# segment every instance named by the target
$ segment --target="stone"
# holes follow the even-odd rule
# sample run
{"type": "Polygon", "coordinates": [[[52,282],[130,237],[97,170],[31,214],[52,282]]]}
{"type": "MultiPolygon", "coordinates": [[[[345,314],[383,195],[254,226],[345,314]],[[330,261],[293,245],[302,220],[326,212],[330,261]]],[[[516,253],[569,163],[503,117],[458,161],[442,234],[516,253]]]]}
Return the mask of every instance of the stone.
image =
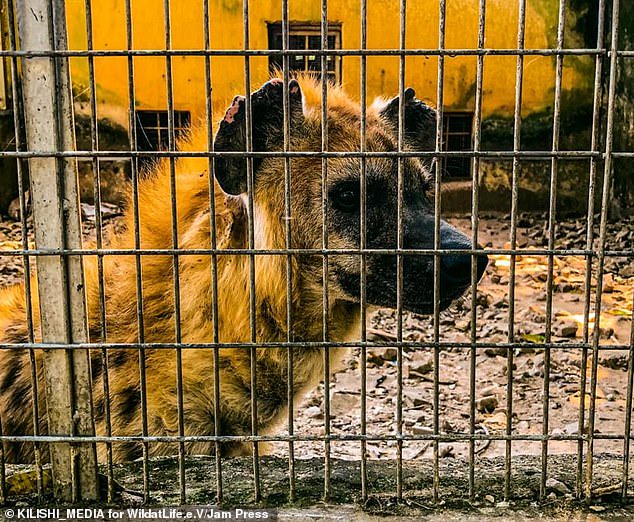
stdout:
{"type": "Polygon", "coordinates": [[[305,413],[309,418],[322,419],[323,419],[323,412],[322,412],[320,407],[316,406],[313,406],[306,408],[305,413]]]}
{"type": "Polygon", "coordinates": [[[432,435],[434,430],[430,427],[419,424],[415,424],[412,428],[412,433],[416,435],[432,435]]]}
{"type": "Polygon", "coordinates": [[[571,320],[566,320],[557,324],[554,329],[557,336],[568,338],[572,338],[576,337],[578,330],[578,325],[575,321],[571,320]]]}
{"type": "Polygon", "coordinates": [[[570,490],[566,484],[554,478],[551,477],[546,480],[546,487],[547,489],[563,495],[570,493],[570,490]]]}
{"type": "Polygon", "coordinates": [[[476,404],[477,410],[482,413],[492,413],[498,405],[498,398],[494,395],[488,395],[477,399],[476,404]]]}

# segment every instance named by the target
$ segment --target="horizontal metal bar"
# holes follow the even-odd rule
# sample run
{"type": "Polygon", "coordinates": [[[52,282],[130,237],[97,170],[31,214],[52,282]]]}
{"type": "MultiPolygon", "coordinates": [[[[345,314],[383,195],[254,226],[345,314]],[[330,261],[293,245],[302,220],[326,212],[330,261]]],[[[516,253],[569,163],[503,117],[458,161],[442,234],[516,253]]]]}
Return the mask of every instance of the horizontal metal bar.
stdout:
{"type": "MultiPolygon", "coordinates": [[[[153,256],[186,255],[322,255],[355,255],[359,256],[378,255],[393,255],[426,256],[454,254],[470,255],[505,255],[542,256],[552,255],[561,257],[572,256],[596,257],[597,253],[591,250],[579,249],[481,249],[366,249],[323,249],[318,248],[296,249],[250,249],[246,248],[242,249],[144,249],[140,248],[120,249],[34,249],[0,250],[0,257],[25,256],[78,255],[115,256],[142,255],[153,256]]],[[[634,257],[634,249],[630,250],[606,250],[605,255],[609,257],[620,257],[627,258],[634,257]]]]}
{"type": "MultiPolygon", "coordinates": [[[[254,158],[399,158],[469,157],[496,158],[510,159],[519,158],[542,160],[546,161],[554,157],[569,159],[603,158],[603,154],[599,152],[574,150],[553,152],[549,151],[475,151],[471,150],[461,151],[380,151],[365,152],[353,151],[252,151],[248,152],[220,151],[179,151],[175,150],[137,151],[110,151],[68,150],[66,151],[0,151],[0,158],[34,158],[41,157],[48,158],[52,157],[65,158],[91,158],[95,157],[99,159],[116,158],[211,158],[223,157],[254,158]]],[[[621,152],[613,156],[634,157],[634,153],[621,152]]]]}
{"type": "MultiPolygon", "coordinates": [[[[65,349],[102,349],[119,350],[123,349],[136,350],[172,350],[178,347],[186,350],[193,349],[238,348],[334,348],[356,348],[360,347],[371,348],[401,347],[406,348],[458,348],[465,349],[474,348],[533,349],[533,350],[546,348],[564,350],[575,350],[591,347],[590,343],[578,342],[572,343],[542,343],[476,342],[432,341],[390,341],[351,341],[347,342],[321,341],[272,341],[256,342],[178,343],[172,342],[150,343],[102,343],[104,342],[67,344],[61,343],[0,343],[0,350],[44,349],[48,350],[65,349]]],[[[629,344],[620,344],[616,345],[600,345],[599,350],[628,350],[632,348],[629,344]]]]}
{"type": "Polygon", "coordinates": [[[383,49],[290,49],[286,50],[276,49],[143,49],[124,50],[122,49],[37,51],[25,50],[6,50],[0,51],[0,56],[14,56],[27,58],[36,57],[62,56],[66,57],[151,56],[236,56],[240,57],[257,56],[394,56],[446,56],[450,57],[463,56],[514,56],[523,55],[545,56],[572,55],[576,56],[585,55],[608,55],[607,50],[594,48],[576,48],[559,49],[543,48],[525,49],[503,48],[497,49],[493,48],[473,49],[466,48],[446,49],[383,49]]]}
{"type": "MultiPolygon", "coordinates": [[[[50,443],[73,442],[91,443],[144,442],[152,443],[205,442],[275,442],[294,441],[298,442],[339,441],[422,441],[435,440],[441,442],[456,442],[473,440],[488,441],[500,440],[531,441],[555,440],[562,441],[584,441],[588,439],[588,435],[542,434],[525,434],[509,435],[500,433],[496,434],[467,433],[437,434],[405,434],[397,435],[393,434],[379,435],[332,434],[328,435],[224,435],[142,436],[138,435],[126,436],[68,436],[46,435],[33,436],[25,435],[0,435],[0,441],[21,442],[46,442],[50,443]]],[[[624,440],[624,434],[597,434],[593,438],[607,440],[624,440]]]]}

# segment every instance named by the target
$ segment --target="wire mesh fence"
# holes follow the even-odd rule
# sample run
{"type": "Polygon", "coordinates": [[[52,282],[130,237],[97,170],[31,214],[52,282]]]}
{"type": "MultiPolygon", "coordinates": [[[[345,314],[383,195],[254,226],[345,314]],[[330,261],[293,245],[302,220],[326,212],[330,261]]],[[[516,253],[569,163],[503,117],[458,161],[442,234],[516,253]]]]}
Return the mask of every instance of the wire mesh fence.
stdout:
{"type": "MultiPolygon", "coordinates": [[[[2,491],[5,499],[5,466],[23,457],[36,465],[41,493],[45,462],[52,461],[57,496],[73,501],[98,498],[97,459],[108,476],[107,498],[114,496],[114,463],[141,458],[145,501],[152,500],[151,457],[171,453],[178,454],[180,503],[187,503],[187,454],[214,454],[216,498],[220,502],[232,479],[223,470],[227,454],[245,452],[252,456],[254,499],[262,499],[261,453],[264,442],[286,444],[289,499],[296,499],[296,447],[305,441],[322,443],[324,498],[332,497],[333,444],[359,444],[360,494],[364,500],[374,491],[368,480],[369,442],[393,443],[397,499],[408,495],[403,477],[404,449],[410,442],[427,441],[432,447],[434,502],[442,499],[441,443],[466,444],[469,500],[476,496],[479,441],[504,442],[504,499],[513,499],[513,443],[530,440],[540,445],[540,499],[547,495],[550,449],[554,440],[576,443],[576,495],[592,496],[597,440],[622,447],[622,498],[628,497],[634,338],[602,345],[601,328],[605,266],[608,258],[634,260],[634,250],[606,247],[614,158],[634,158],[632,151],[613,150],[618,63],[634,54],[619,48],[619,0],[598,4],[595,48],[565,47],[566,0],[559,0],[553,48],[525,48],[527,0],[518,0],[516,47],[496,48],[486,46],[487,0],[478,0],[477,46],[459,49],[446,47],[446,0],[438,1],[437,48],[407,47],[409,5],[398,2],[398,48],[369,48],[368,1],[358,3],[358,48],[332,48],[342,40],[323,0],[302,49],[293,48],[289,0],[275,4],[280,49],[251,48],[250,1],[241,2],[242,48],[212,48],[212,34],[228,30],[212,18],[209,0],[201,1],[202,49],[173,49],[170,0],[162,3],[164,44],[154,49],[135,48],[132,1],[122,1],[125,25],[124,49],[94,46],[92,1],[85,1],[85,49],[69,49],[64,3],[41,0],[24,3],[6,3],[8,44],[0,53],[9,67],[15,125],[15,150],[2,150],[0,156],[17,161],[22,240],[18,248],[0,251],[0,256],[22,258],[25,279],[10,303],[20,308],[20,327],[8,317],[0,346],[6,354],[2,391],[2,491]],[[505,341],[478,334],[478,283],[485,269],[480,241],[480,175],[483,162],[496,159],[510,164],[509,244],[487,248],[486,254],[508,262],[508,314],[505,341]],[[487,150],[482,143],[485,61],[494,56],[515,57],[512,150],[487,150]],[[593,66],[591,141],[587,150],[564,150],[560,145],[564,61],[588,56],[593,66]],[[548,151],[522,148],[522,106],[527,60],[536,57],[554,60],[552,139],[548,151]],[[460,56],[475,57],[473,132],[469,150],[447,151],[443,142],[446,62],[460,56]],[[524,249],[517,240],[521,164],[532,161],[549,162],[546,248],[524,249]],[[583,162],[589,168],[584,248],[557,248],[558,173],[568,161],[583,162]],[[124,60],[128,149],[102,149],[96,63],[124,60]],[[139,59],[162,59],[166,106],[164,150],[141,150],[137,92],[139,59]],[[559,258],[577,257],[584,264],[582,334],[571,343],[553,339],[553,305],[559,258]],[[447,224],[441,219],[443,159],[466,158],[471,162],[470,237],[449,242],[447,224]],[[478,357],[488,348],[503,350],[506,368],[505,421],[496,433],[478,431],[478,357]],[[545,259],[544,335],[538,341],[519,338],[514,318],[523,305],[516,277],[518,259],[528,255],[545,259]],[[627,354],[627,378],[622,429],[609,432],[596,430],[600,353],[609,349],[627,354]],[[551,357],[562,350],[580,353],[577,433],[561,433],[552,429],[551,357]],[[368,431],[368,351],[395,347],[396,386],[389,434],[368,431]],[[521,432],[513,418],[517,393],[516,355],[525,348],[544,350],[540,433],[521,432]],[[358,350],[359,425],[353,434],[332,430],[330,383],[342,348],[358,350]],[[449,433],[442,426],[441,355],[446,349],[468,352],[468,405],[466,430],[449,433]],[[416,434],[405,428],[404,409],[406,350],[431,353],[431,430],[416,434]],[[174,99],[176,69],[182,59],[201,59],[205,89],[200,139],[180,140],[181,120],[174,99]],[[368,102],[368,59],[391,56],[398,61],[398,91],[390,104],[395,117],[388,146],[377,146],[377,112],[368,102]],[[102,161],[129,160],[130,180],[123,234],[106,237],[102,213],[102,161]],[[462,342],[442,340],[442,313],[449,293],[447,266],[463,270],[464,289],[470,288],[469,339],[462,342]],[[212,63],[225,57],[243,58],[242,84],[235,98],[218,127],[212,63]],[[359,62],[358,102],[342,146],[339,113],[330,102],[342,89],[320,78],[337,79],[351,59],[359,62]],[[69,63],[86,63],[90,146],[78,151],[73,136],[73,95],[69,63]],[[431,57],[437,61],[435,111],[415,99],[405,79],[411,57],[431,57]],[[95,237],[82,243],[76,162],[89,161],[94,178],[95,237]],[[307,435],[295,418],[302,391],[323,381],[323,432],[307,435]],[[370,312],[382,305],[396,309],[394,339],[380,341],[368,334],[370,312]],[[412,340],[405,335],[407,311],[431,314],[431,339],[412,340]],[[260,88],[253,80],[254,60],[274,57],[278,76],[260,88]],[[428,302],[412,304],[413,262],[426,269],[428,302]],[[388,258],[393,281],[376,290],[376,260],[388,258]],[[377,170],[388,169],[390,203],[375,197],[377,170]],[[426,146],[412,145],[413,117],[425,118],[426,146]],[[412,178],[423,177],[432,196],[420,207],[412,178]],[[411,209],[426,210],[426,237],[413,246],[411,236],[423,224],[411,209]],[[310,111],[311,139],[302,143],[296,120],[310,111]],[[318,166],[317,185],[300,184],[306,165],[318,166]],[[353,222],[334,217],[333,207],[356,208],[353,222]],[[297,80],[296,58],[313,71],[313,80],[297,80]],[[226,307],[240,307],[240,324],[227,326],[226,307]],[[26,189],[32,199],[35,245],[30,239],[26,189]],[[341,336],[341,322],[353,321],[360,328],[355,336],[341,336]],[[353,201],[332,190],[343,177],[353,201]],[[376,212],[394,206],[384,225],[377,224],[376,212]],[[340,271],[356,271],[345,292],[340,271]],[[266,187],[260,179],[273,169],[279,176],[266,187]],[[286,428],[271,429],[262,419],[274,418],[286,428]],[[375,238],[389,226],[392,234],[383,244],[375,238]],[[266,119],[272,98],[279,103],[271,120],[266,119]],[[243,175],[236,190],[225,176],[243,175]],[[301,215],[310,191],[311,213],[301,215]],[[341,229],[357,230],[347,242],[341,229]],[[274,407],[267,398],[272,389],[277,393],[274,407]],[[299,269],[310,271],[310,280],[300,278],[299,269]],[[307,363],[317,375],[305,376],[307,363]]],[[[631,316],[632,297],[621,307],[631,316]]]]}

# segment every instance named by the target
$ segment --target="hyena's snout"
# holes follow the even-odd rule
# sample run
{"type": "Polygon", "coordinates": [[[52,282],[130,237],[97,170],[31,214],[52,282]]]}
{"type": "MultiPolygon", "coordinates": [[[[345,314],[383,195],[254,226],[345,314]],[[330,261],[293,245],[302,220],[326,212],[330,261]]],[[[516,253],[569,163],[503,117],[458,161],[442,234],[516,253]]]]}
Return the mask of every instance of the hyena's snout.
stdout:
{"type": "MultiPolygon", "coordinates": [[[[465,254],[458,252],[450,252],[440,255],[440,284],[441,304],[449,303],[464,293],[471,286],[472,272],[472,244],[468,237],[447,223],[442,220],[440,228],[440,249],[445,250],[466,250],[465,254]]],[[[476,255],[477,282],[482,278],[488,264],[488,257],[483,252],[476,255]]],[[[479,244],[475,250],[481,250],[479,244]]]]}
{"type": "MultiPolygon", "coordinates": [[[[422,314],[433,314],[437,301],[442,311],[470,288],[473,250],[469,238],[442,220],[440,230],[439,280],[439,297],[434,290],[436,285],[433,253],[434,241],[433,222],[427,218],[409,226],[404,236],[404,250],[424,250],[424,252],[403,254],[401,277],[401,301],[403,309],[422,314]]],[[[366,297],[369,303],[378,306],[397,308],[399,300],[398,294],[399,276],[397,257],[392,255],[372,255],[367,257],[370,270],[366,279],[367,285],[366,297]]],[[[475,255],[476,263],[476,277],[479,282],[486,269],[488,262],[487,256],[478,249],[475,255]]],[[[352,291],[359,285],[359,280],[350,277],[342,280],[354,282],[347,287],[352,291]]]]}

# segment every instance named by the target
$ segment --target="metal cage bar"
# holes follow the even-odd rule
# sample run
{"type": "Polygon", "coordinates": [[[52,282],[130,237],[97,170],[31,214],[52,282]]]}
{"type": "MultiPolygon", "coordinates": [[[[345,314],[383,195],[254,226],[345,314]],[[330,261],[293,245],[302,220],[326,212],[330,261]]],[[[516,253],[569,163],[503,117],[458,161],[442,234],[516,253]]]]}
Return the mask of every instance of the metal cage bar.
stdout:
{"type": "MultiPolygon", "coordinates": [[[[467,446],[468,499],[474,501],[480,493],[476,479],[480,441],[499,441],[504,448],[504,501],[513,499],[513,442],[522,441],[540,444],[540,499],[546,497],[550,441],[568,441],[576,446],[576,496],[592,498],[595,440],[623,443],[621,497],[628,499],[631,415],[634,380],[634,325],[627,343],[604,345],[599,341],[603,275],[607,258],[634,258],[633,248],[607,248],[607,217],[614,158],[634,158],[634,151],[614,151],[616,78],[619,60],[634,58],[634,52],[619,49],[619,0],[613,0],[610,16],[604,0],[599,0],[596,47],[566,48],[566,0],[558,0],[556,47],[544,49],[526,48],[527,1],[518,0],[516,48],[491,48],[486,45],[487,0],[478,1],[477,46],[468,49],[447,47],[448,1],[438,1],[438,47],[433,49],[407,48],[408,1],[398,0],[398,48],[369,49],[368,0],[359,0],[358,48],[333,49],[329,43],[329,1],[319,0],[319,49],[293,49],[290,43],[291,19],[290,0],[281,0],[281,49],[257,49],[251,44],[250,0],[242,0],[242,45],[240,49],[212,48],[212,35],[218,30],[209,0],[202,0],[203,48],[178,50],[172,47],[172,2],[163,0],[164,49],[135,49],[132,0],[125,0],[125,49],[95,49],[93,30],[94,0],[85,0],[86,49],[67,49],[63,2],[39,0],[16,6],[20,43],[15,40],[12,0],[8,0],[9,48],[0,50],[0,58],[10,63],[16,137],[15,150],[0,150],[0,158],[17,160],[22,233],[20,248],[0,252],[0,257],[16,257],[23,261],[28,342],[0,343],[0,350],[29,351],[33,434],[6,434],[0,421],[0,441],[33,443],[40,495],[43,489],[42,448],[51,448],[57,495],[68,500],[98,498],[96,447],[105,448],[108,501],[114,497],[113,448],[125,443],[142,447],[144,502],[151,502],[150,459],[153,448],[163,445],[177,446],[179,503],[187,503],[187,449],[199,442],[214,448],[216,502],[222,502],[231,485],[223,468],[225,444],[242,443],[250,446],[255,502],[265,498],[260,447],[265,442],[284,443],[288,451],[288,499],[297,500],[297,444],[310,442],[323,446],[323,497],[327,501],[335,496],[334,450],[340,442],[360,446],[360,495],[364,501],[370,496],[368,443],[382,442],[395,449],[395,496],[399,502],[407,499],[403,449],[411,442],[426,441],[433,449],[433,502],[442,503],[441,443],[458,442],[467,446]],[[480,178],[484,161],[504,160],[511,165],[509,248],[487,248],[487,254],[509,255],[507,341],[482,340],[478,333],[478,242],[480,235],[480,178]],[[537,344],[518,339],[517,317],[518,260],[527,250],[519,246],[518,230],[521,166],[530,161],[550,164],[547,230],[547,247],[531,249],[530,254],[547,258],[545,339],[537,344]],[[227,56],[242,59],[245,100],[245,151],[215,151],[212,63],[227,56]],[[594,60],[593,114],[590,150],[563,150],[560,145],[564,61],[585,56],[594,60]],[[485,62],[496,57],[515,57],[512,150],[487,150],[482,140],[485,62]],[[398,58],[398,116],[395,151],[374,151],[368,135],[368,57],[398,58]],[[525,150],[521,141],[526,58],[550,59],[554,64],[553,130],[550,150],[525,150]],[[167,118],[167,150],[139,151],[135,63],[143,58],[164,59],[167,118]],[[406,77],[412,59],[437,59],[435,140],[432,151],[410,151],[406,142],[406,77]],[[190,57],[204,58],[206,146],[199,150],[179,150],[175,104],[175,60],[190,57]],[[118,57],[126,60],[129,150],[102,150],[95,61],[118,57]],[[209,238],[204,248],[180,248],[177,166],[179,159],[202,158],[208,166],[209,238]],[[446,150],[443,134],[447,64],[454,57],[472,57],[475,67],[473,142],[467,151],[446,150]],[[359,150],[338,152],[330,132],[328,68],[330,60],[359,60],[359,150]],[[471,164],[471,249],[441,247],[441,182],[445,160],[465,157],[471,164]],[[247,248],[218,248],[216,162],[224,158],[244,159],[246,167],[247,248]],[[253,63],[269,56],[281,59],[283,136],[279,151],[257,151],[252,98],[253,63]],[[334,160],[355,159],[359,169],[359,244],[348,248],[330,248],[328,185],[334,160]],[[552,337],[556,258],[573,255],[585,260],[582,340],[560,344],[552,337]],[[557,247],[558,176],[564,160],[588,163],[589,177],[584,248],[557,247]],[[411,159],[430,160],[433,178],[434,234],[432,248],[407,249],[404,228],[406,163],[411,159]],[[130,206],[135,242],[130,248],[108,246],[101,213],[102,163],[118,159],[130,160],[130,206]],[[169,174],[171,248],[146,248],[141,235],[140,183],[143,177],[140,160],[159,159],[169,174]],[[441,256],[455,254],[470,255],[469,339],[463,342],[443,341],[441,335],[441,256]],[[291,58],[314,56],[319,93],[319,141],[314,150],[294,150],[289,84],[293,76],[291,58]],[[396,164],[396,248],[368,248],[368,161],[389,160],[396,164]],[[245,256],[248,269],[249,342],[223,339],[218,321],[219,265],[228,256],[245,256]],[[105,265],[118,256],[134,256],[137,342],[113,342],[108,333],[105,265]],[[188,342],[181,325],[181,265],[196,255],[210,260],[212,330],[206,342],[188,342]],[[113,434],[108,359],[114,349],[138,354],[141,431],[130,436],[113,434]],[[434,299],[431,340],[406,340],[404,318],[404,256],[426,256],[433,260],[434,299]],[[544,351],[544,374],[541,389],[541,434],[518,433],[514,421],[514,351],[536,346],[544,351]],[[220,400],[223,349],[248,351],[250,428],[244,435],[226,435],[222,430],[220,400]],[[359,348],[360,430],[348,435],[337,431],[331,406],[331,349],[359,348]],[[330,284],[335,256],[348,256],[360,265],[359,307],[361,320],[359,339],[342,342],[332,339],[330,309],[334,300],[330,284]],[[596,432],[599,355],[610,349],[628,355],[626,411],[623,431],[596,432]],[[499,433],[482,433],[477,427],[478,358],[487,347],[504,350],[506,370],[506,421],[499,433]],[[567,351],[580,352],[578,434],[558,434],[550,431],[551,358],[567,351]],[[373,256],[393,256],[396,261],[396,340],[369,340],[368,263],[373,256]],[[258,241],[255,171],[260,160],[276,160],[283,164],[283,248],[262,248],[258,241]],[[155,434],[148,418],[147,351],[169,350],[175,357],[176,435],[155,434]],[[404,419],[404,364],[407,348],[432,354],[432,431],[424,434],[408,433],[404,419]],[[157,256],[170,257],[174,336],[162,342],[147,342],[144,297],[144,264],[157,256]],[[396,348],[393,434],[377,434],[368,432],[368,349],[396,348]],[[320,167],[320,248],[300,248],[294,243],[293,182],[298,171],[293,162],[312,158],[320,167]],[[213,429],[205,436],[186,432],[184,358],[193,350],[206,350],[213,369],[213,429]],[[298,354],[303,348],[323,351],[323,435],[302,433],[294,413],[298,354]],[[271,349],[285,352],[286,434],[273,434],[260,430],[258,408],[259,356],[271,349]],[[320,257],[321,325],[319,340],[296,339],[294,328],[294,261],[300,256],[320,257]],[[280,340],[261,340],[257,329],[259,262],[276,255],[284,268],[286,330],[280,340]],[[448,433],[441,426],[441,363],[448,348],[463,351],[468,361],[468,427],[448,433]],[[68,68],[70,59],[88,63],[90,150],[75,151],[68,68]],[[79,159],[89,160],[93,171],[96,230],[96,247],[82,247],[75,164],[79,159]],[[100,334],[88,334],[82,274],[83,258],[95,260],[100,334]],[[103,433],[95,433],[90,391],[90,352],[100,354],[103,371],[104,416],[103,433]],[[44,352],[50,434],[40,434],[37,353],[44,352]],[[39,339],[31,303],[31,268],[37,261],[43,336],[39,339]],[[29,244],[26,193],[26,165],[30,166],[36,246],[29,244]],[[604,162],[598,239],[593,230],[597,174],[604,162]],[[33,76],[38,68],[47,71],[48,83],[35,85],[33,76]],[[51,180],[44,172],[55,172],[54,198],[45,199],[51,180]],[[602,130],[603,90],[607,84],[606,127],[602,130]],[[610,47],[605,49],[604,27],[612,20],[610,47]],[[589,353],[591,362],[589,386],[586,367],[589,353]],[[603,79],[606,62],[610,64],[607,83],[603,79]],[[43,108],[46,118],[36,117],[36,108],[43,108]],[[590,325],[592,306],[596,319],[592,331],[590,325]]],[[[0,492],[6,500],[5,449],[0,444],[0,492]]]]}

